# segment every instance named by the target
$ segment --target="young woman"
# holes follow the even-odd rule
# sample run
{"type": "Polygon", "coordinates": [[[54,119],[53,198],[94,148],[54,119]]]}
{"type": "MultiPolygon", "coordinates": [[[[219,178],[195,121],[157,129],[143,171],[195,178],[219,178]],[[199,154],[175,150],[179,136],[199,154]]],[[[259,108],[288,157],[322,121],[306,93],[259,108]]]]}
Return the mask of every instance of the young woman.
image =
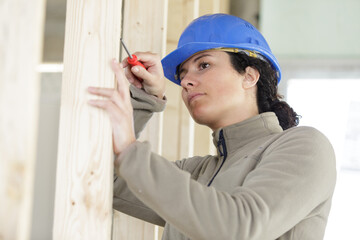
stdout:
{"type": "Polygon", "coordinates": [[[165,227],[163,239],[246,239],[317,240],[323,238],[336,178],[334,153],[331,145],[324,135],[311,127],[297,127],[298,117],[288,104],[279,98],[277,87],[281,74],[279,66],[264,38],[251,24],[239,18],[224,14],[204,15],[193,21],[184,31],[179,41],[178,48],[160,61],[159,57],[150,53],[135,53],[147,68],[129,67],[126,62],[112,64],[118,83],[118,89],[88,88],[92,94],[104,96],[106,100],[92,100],[89,104],[107,110],[112,121],[114,149],[116,155],[115,166],[117,174],[114,184],[114,208],[128,214],[165,227]],[[213,130],[213,141],[217,148],[217,155],[199,156],[181,160],[173,163],[151,152],[149,143],[136,141],[136,137],[154,112],[163,110],[166,103],[163,70],[167,78],[182,87],[182,97],[191,115],[196,122],[207,126],[213,130]],[[127,80],[131,83],[130,93],[127,80]]]}

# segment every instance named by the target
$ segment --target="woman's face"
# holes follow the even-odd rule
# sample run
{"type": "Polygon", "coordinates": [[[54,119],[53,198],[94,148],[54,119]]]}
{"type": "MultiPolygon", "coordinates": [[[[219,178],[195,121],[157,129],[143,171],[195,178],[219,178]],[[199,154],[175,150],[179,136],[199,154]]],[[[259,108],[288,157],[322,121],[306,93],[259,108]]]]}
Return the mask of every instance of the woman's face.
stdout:
{"type": "Polygon", "coordinates": [[[256,86],[257,78],[255,83],[250,83],[252,76],[248,75],[248,71],[255,72],[253,68],[248,67],[244,74],[240,74],[232,67],[229,56],[226,52],[213,50],[201,52],[194,55],[183,63],[179,70],[179,75],[181,80],[182,92],[182,98],[190,113],[193,118],[197,123],[209,126],[213,130],[238,122],[242,121],[258,114],[256,102],[256,86]]]}

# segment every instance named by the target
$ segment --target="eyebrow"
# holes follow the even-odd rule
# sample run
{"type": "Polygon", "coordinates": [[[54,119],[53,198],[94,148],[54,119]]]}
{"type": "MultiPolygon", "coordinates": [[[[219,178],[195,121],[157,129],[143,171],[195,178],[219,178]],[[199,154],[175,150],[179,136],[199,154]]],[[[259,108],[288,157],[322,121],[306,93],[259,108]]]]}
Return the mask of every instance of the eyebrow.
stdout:
{"type": "MultiPolygon", "coordinates": [[[[202,53],[200,54],[190,62],[194,63],[200,59],[207,56],[213,56],[210,54],[206,53],[202,53]]],[[[178,70],[178,75],[180,78],[180,74],[185,71],[182,67],[182,64],[180,64],[178,70]]]]}

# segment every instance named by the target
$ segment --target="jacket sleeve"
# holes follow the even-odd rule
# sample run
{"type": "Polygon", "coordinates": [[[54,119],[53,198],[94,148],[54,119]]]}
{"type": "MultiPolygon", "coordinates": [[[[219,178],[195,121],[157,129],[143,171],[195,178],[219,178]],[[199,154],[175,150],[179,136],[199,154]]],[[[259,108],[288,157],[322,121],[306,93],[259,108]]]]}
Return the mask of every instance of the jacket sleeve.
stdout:
{"type": "MultiPolygon", "coordinates": [[[[132,192],[128,189],[127,185],[123,178],[115,175],[114,177],[113,198],[113,208],[117,210],[127,214],[141,219],[154,224],[162,226],[165,224],[164,220],[155,213],[134,196],[132,192]]],[[[151,118],[154,112],[159,112],[164,110],[166,102],[166,99],[161,100],[156,97],[149,95],[142,90],[130,85],[131,98],[131,102],[134,110],[134,125],[136,137],[137,139],[139,137],[140,133],[144,128],[149,119],[151,118]]]]}
{"type": "Polygon", "coordinates": [[[118,170],[135,196],[152,209],[163,219],[168,222],[191,239],[274,239],[280,236],[290,229],[303,219],[320,203],[325,201],[332,196],[335,183],[335,159],[333,150],[331,145],[323,135],[317,131],[309,128],[294,129],[293,134],[285,134],[272,144],[273,148],[266,150],[258,166],[247,177],[243,185],[236,188],[230,193],[219,191],[213,187],[207,187],[191,179],[190,174],[180,169],[161,157],[151,152],[149,143],[135,142],[124,151],[118,158],[120,165],[118,170]]]}
{"type": "Polygon", "coordinates": [[[148,94],[143,90],[137,88],[130,84],[131,101],[133,108],[135,134],[137,139],[149,120],[152,116],[154,112],[160,112],[164,110],[166,104],[166,100],[165,98],[161,100],[154,96],[148,94]]]}

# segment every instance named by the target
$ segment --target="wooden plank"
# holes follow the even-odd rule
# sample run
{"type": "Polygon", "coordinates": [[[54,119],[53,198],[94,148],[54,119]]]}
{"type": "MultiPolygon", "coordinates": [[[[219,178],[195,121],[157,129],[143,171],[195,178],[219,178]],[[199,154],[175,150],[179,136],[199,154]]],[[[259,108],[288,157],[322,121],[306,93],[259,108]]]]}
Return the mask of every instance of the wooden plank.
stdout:
{"type": "MultiPolygon", "coordinates": [[[[209,154],[216,154],[216,149],[213,143],[211,133],[212,135],[212,130],[208,127],[197,124],[195,124],[194,131],[194,155],[198,155],[201,156],[209,154]]],[[[199,15],[210,14],[222,12],[223,13],[228,13],[229,9],[229,4],[230,4],[229,0],[200,0],[199,15]]]]}
{"type": "MultiPolygon", "coordinates": [[[[130,51],[134,52],[139,51],[150,51],[163,56],[165,52],[166,37],[167,0],[155,0],[151,1],[135,0],[125,0],[123,22],[124,25],[122,35],[125,42],[130,51]]],[[[149,240],[153,239],[156,234],[156,230],[154,225],[145,222],[131,217],[114,210],[113,239],[149,240]]],[[[155,113],[140,136],[140,141],[149,141],[152,147],[152,151],[160,154],[162,145],[161,143],[162,129],[162,113],[155,113]]],[[[124,50],[121,55],[126,58],[124,50]]]]}
{"type": "Polygon", "coordinates": [[[215,13],[220,12],[220,0],[200,0],[199,14],[200,16],[202,15],[215,13]]]}
{"type": "Polygon", "coordinates": [[[36,67],[40,63],[42,54],[43,28],[45,9],[45,0],[28,1],[24,0],[2,0],[0,4],[0,117],[0,232],[0,240],[29,239],[30,234],[33,193],[34,170],[36,154],[36,149],[39,90],[40,88],[39,75],[36,71],[36,67]]]}
{"type": "Polygon", "coordinates": [[[230,0],[200,0],[199,15],[201,16],[206,14],[221,13],[229,13],[230,5],[230,0]]]}
{"type": "MultiPolygon", "coordinates": [[[[174,84],[170,83],[169,94],[169,98],[177,95],[177,106],[175,106],[178,110],[177,118],[178,118],[177,132],[178,140],[176,150],[176,159],[180,159],[188,157],[193,155],[193,142],[194,126],[194,122],[189,113],[182,99],[181,94],[181,88],[174,84]],[[178,94],[170,94],[170,90],[171,92],[175,92],[178,94]]],[[[182,32],[190,22],[198,16],[199,8],[199,0],[173,0],[169,6],[169,30],[171,29],[168,36],[169,47],[173,46],[175,50],[179,38],[182,32]],[[176,44],[170,45],[175,42],[176,44]]],[[[170,134],[166,136],[174,136],[174,133],[170,134]]],[[[171,131],[175,128],[171,128],[167,128],[171,131]]],[[[168,149],[174,149],[174,145],[173,148],[165,148],[168,149]]]]}
{"type": "MultiPolygon", "coordinates": [[[[163,136],[162,155],[166,158],[173,161],[193,155],[193,143],[194,123],[182,100],[181,93],[181,87],[168,81],[166,95],[168,98],[167,106],[164,112],[163,127],[163,136]]],[[[168,22],[167,35],[166,54],[176,49],[178,40],[182,32],[189,23],[199,15],[199,0],[169,0],[168,13],[168,22]]],[[[158,240],[160,240],[163,232],[163,228],[159,228],[158,235],[158,240]]]]}
{"type": "Polygon", "coordinates": [[[220,7],[219,12],[224,13],[228,13],[229,15],[230,11],[230,8],[231,0],[218,0],[216,1],[220,1],[220,7]]]}
{"type": "Polygon", "coordinates": [[[216,155],[216,149],[213,143],[212,132],[212,130],[208,127],[203,125],[195,124],[194,131],[194,155],[199,156],[204,156],[210,154],[214,155],[215,153],[216,155]]]}
{"type": "MultiPolygon", "coordinates": [[[[168,0],[141,1],[143,0],[126,0],[124,8],[124,23],[122,36],[128,47],[132,52],[139,51],[148,51],[156,53],[161,56],[165,55],[166,36],[167,1],[168,0]]],[[[155,115],[141,134],[141,140],[145,140],[150,141],[154,152],[160,153],[161,145],[159,140],[161,135],[158,134],[161,129],[162,114],[155,114],[155,115]]],[[[124,49],[122,49],[122,56],[126,56],[124,49]]]]}
{"type": "Polygon", "coordinates": [[[178,40],[182,32],[189,23],[195,18],[199,16],[199,0],[169,0],[168,15],[167,43],[166,52],[168,53],[172,51],[176,48],[178,40]]]}
{"type": "Polygon", "coordinates": [[[113,235],[112,239],[115,240],[154,240],[155,233],[154,229],[154,225],[146,223],[137,219],[121,213],[115,210],[117,215],[114,215],[113,228],[113,235]]]}
{"type": "Polygon", "coordinates": [[[119,55],[121,12],[121,0],[96,1],[76,0],[68,0],[67,5],[64,60],[64,66],[60,115],[58,158],[56,184],[56,194],[53,239],[87,239],[111,239],[112,214],[113,162],[112,139],[110,122],[105,111],[89,106],[87,101],[94,97],[86,92],[87,86],[114,87],[114,75],[110,67],[110,60],[119,55]]]}
{"type": "MultiPolygon", "coordinates": [[[[194,123],[188,111],[181,98],[181,89],[179,86],[169,82],[167,86],[167,90],[168,102],[166,110],[164,111],[163,148],[163,156],[170,160],[176,160],[193,155],[193,143],[194,123]],[[176,131],[174,127],[174,126],[176,126],[176,131]]],[[[189,23],[198,16],[199,8],[199,0],[169,0],[168,28],[167,39],[167,54],[175,49],[176,49],[178,39],[179,39],[182,32],[189,23]]]]}
{"type": "MultiPolygon", "coordinates": [[[[167,108],[164,112],[163,129],[163,156],[170,160],[176,160],[193,155],[215,154],[216,150],[212,143],[211,130],[207,127],[196,124],[192,119],[181,98],[181,87],[172,83],[168,83],[166,95],[168,96],[167,108]],[[176,125],[177,129],[173,130],[176,125]]],[[[197,17],[203,14],[219,12],[228,12],[229,0],[169,0],[167,41],[166,52],[169,53],[176,49],[178,40],[182,32],[191,21],[197,17]]],[[[160,240],[162,233],[162,228],[160,228],[158,236],[160,240]]]]}

